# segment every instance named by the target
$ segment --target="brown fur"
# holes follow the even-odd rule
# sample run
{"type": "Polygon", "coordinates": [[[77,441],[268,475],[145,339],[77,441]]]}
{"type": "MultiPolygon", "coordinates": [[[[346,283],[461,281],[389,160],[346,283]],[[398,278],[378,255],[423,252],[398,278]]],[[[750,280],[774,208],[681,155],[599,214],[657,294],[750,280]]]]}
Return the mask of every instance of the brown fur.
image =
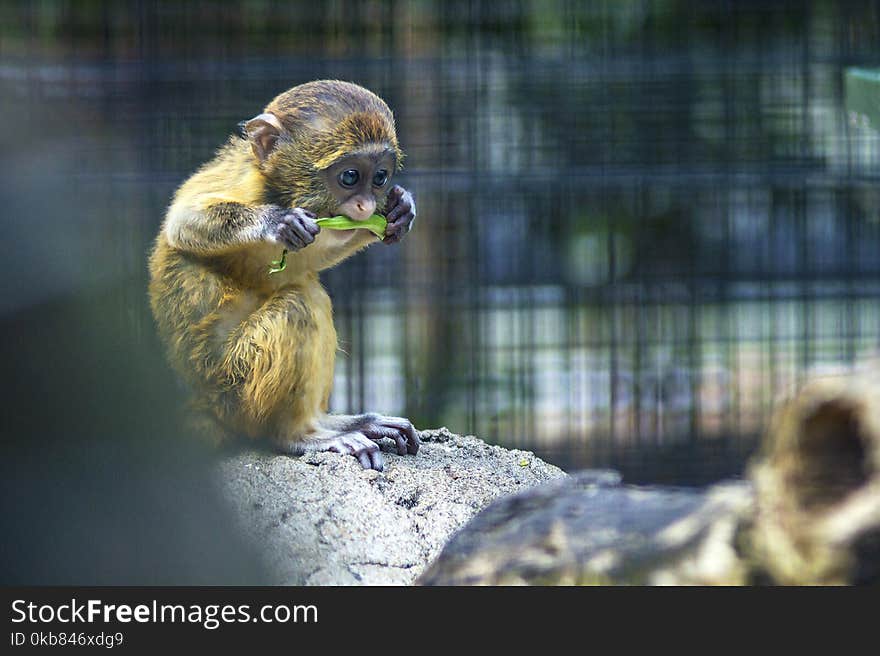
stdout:
{"type": "Polygon", "coordinates": [[[271,438],[282,444],[307,438],[316,428],[316,420],[326,411],[333,378],[337,344],[330,300],[318,279],[317,272],[332,266],[375,241],[367,231],[336,233],[323,230],[307,248],[288,254],[287,269],[269,277],[268,264],[280,255],[280,247],[261,238],[260,211],[269,204],[304,208],[326,217],[336,206],[316,174],[341,156],[377,144],[393,150],[399,168],[402,159],[390,110],[377,96],[358,86],[333,80],[300,85],[276,97],[263,111],[273,113],[285,128],[273,152],[260,163],[247,140],[235,136],[177,190],[150,258],[150,304],[175,369],[192,386],[197,425],[217,441],[234,434],[271,438]]]}

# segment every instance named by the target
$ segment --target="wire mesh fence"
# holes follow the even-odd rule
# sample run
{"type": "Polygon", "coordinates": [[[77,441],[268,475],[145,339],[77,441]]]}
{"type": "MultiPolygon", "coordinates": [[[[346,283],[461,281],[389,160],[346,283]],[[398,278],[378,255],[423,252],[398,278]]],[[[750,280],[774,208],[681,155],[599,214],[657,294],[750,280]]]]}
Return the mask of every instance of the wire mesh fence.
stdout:
{"type": "Polygon", "coordinates": [[[617,465],[636,480],[698,483],[739,472],[775,401],[810,373],[850,367],[873,357],[880,343],[880,143],[875,128],[847,110],[843,79],[847,67],[880,64],[880,2],[541,2],[505,2],[227,3],[6,3],[0,10],[0,109],[8,121],[26,105],[45,177],[81,200],[66,213],[78,236],[67,270],[72,285],[131,280],[120,307],[135,332],[153,329],[144,298],[145,256],[175,186],[217,148],[241,120],[256,114],[277,92],[311,79],[330,77],[355,81],[380,93],[394,109],[407,159],[401,182],[414,191],[420,211],[415,229],[399,247],[375,246],[323,276],[334,302],[341,349],[331,406],[340,412],[370,410],[408,416],[420,426],[444,425],[507,445],[531,449],[566,467],[617,465]]]}

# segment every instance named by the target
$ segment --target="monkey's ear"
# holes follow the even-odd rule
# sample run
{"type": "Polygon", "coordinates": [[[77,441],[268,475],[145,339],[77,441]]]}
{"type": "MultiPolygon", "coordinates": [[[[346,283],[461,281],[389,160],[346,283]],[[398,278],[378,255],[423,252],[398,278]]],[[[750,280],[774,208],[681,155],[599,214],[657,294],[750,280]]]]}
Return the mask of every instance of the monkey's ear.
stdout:
{"type": "Polygon", "coordinates": [[[272,113],[263,113],[251,119],[244,124],[244,131],[251,144],[254,154],[261,163],[269,156],[276,146],[283,128],[279,120],[272,113]]]}

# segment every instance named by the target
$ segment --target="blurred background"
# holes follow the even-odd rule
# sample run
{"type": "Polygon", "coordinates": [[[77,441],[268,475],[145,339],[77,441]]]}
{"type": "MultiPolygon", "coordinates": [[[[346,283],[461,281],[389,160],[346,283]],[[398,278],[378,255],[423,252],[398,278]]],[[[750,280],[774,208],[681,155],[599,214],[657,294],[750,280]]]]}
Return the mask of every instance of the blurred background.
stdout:
{"type": "Polygon", "coordinates": [[[240,120],[255,116],[275,94],[310,79],[337,78],[357,82],[380,94],[396,113],[399,138],[408,156],[400,181],[415,193],[420,213],[415,229],[398,247],[374,246],[322,277],[334,301],[341,346],[332,409],[338,412],[374,411],[410,417],[421,428],[443,426],[505,446],[528,449],[565,469],[613,466],[630,482],[698,485],[741,474],[775,402],[810,374],[846,369],[876,355],[880,341],[880,142],[874,124],[847,105],[847,70],[880,65],[880,1],[805,1],[561,0],[368,2],[77,1],[0,2],[0,214],[4,230],[0,304],[4,373],[3,529],[9,534],[4,579],[29,582],[251,582],[257,580],[200,478],[204,459],[197,446],[180,447],[179,393],[163,359],[146,301],[147,255],[174,189],[222,144],[240,120]]]}

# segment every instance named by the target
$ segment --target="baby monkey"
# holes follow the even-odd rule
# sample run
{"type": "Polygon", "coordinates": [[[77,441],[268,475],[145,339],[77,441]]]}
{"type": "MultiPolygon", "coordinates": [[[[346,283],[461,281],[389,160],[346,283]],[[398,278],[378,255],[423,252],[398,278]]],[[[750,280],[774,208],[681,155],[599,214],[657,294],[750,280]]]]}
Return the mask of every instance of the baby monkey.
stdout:
{"type": "Polygon", "coordinates": [[[400,455],[418,453],[419,434],[407,419],[370,414],[352,416],[327,414],[337,343],[330,300],[317,275],[377,240],[369,230],[321,231],[317,217],[344,215],[359,222],[378,212],[388,219],[384,244],[397,243],[411,228],[417,211],[411,193],[391,181],[403,162],[391,111],[379,97],[358,85],[337,81],[315,81],[292,88],[276,97],[258,116],[241,124],[242,136],[232,136],[210,161],[184,182],[174,195],[150,258],[150,298],[152,311],[174,367],[193,389],[193,420],[200,433],[219,443],[238,435],[269,439],[285,452],[298,455],[313,450],[353,454],[365,468],[383,469],[383,460],[375,440],[392,438],[400,455]],[[283,271],[268,275],[268,264],[277,258],[287,248],[287,264],[283,271]]]}

